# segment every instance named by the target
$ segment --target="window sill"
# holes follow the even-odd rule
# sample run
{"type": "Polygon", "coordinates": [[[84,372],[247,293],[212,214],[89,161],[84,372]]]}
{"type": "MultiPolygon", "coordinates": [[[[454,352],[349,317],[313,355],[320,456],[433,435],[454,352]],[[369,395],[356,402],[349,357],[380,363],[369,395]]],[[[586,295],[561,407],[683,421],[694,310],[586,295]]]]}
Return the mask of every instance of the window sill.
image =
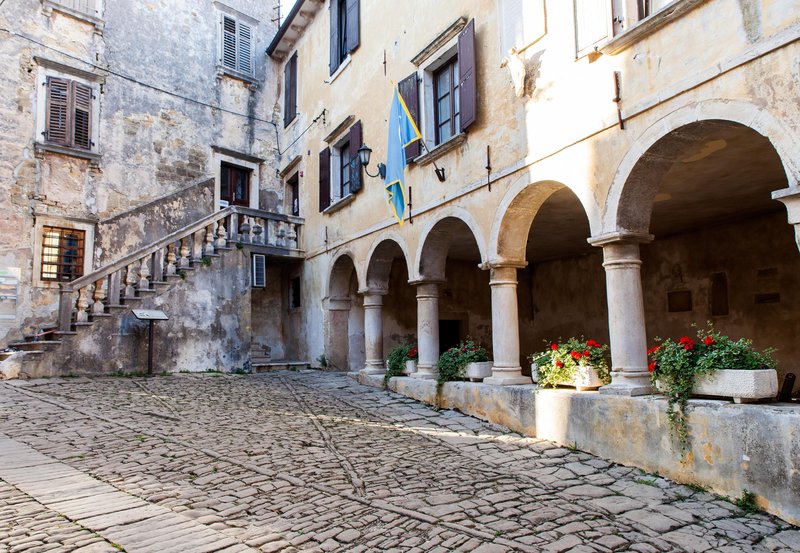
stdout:
{"type": "Polygon", "coordinates": [[[45,153],[54,153],[89,160],[92,167],[98,167],[102,156],[98,153],[74,148],[51,144],[36,142],[34,146],[34,152],[37,157],[42,158],[45,153]]]}
{"type": "Polygon", "coordinates": [[[225,76],[227,76],[247,83],[252,90],[258,89],[258,83],[253,75],[238,71],[219,64],[216,65],[217,76],[218,80],[225,76]]]}
{"type": "Polygon", "coordinates": [[[658,30],[709,0],[679,0],[673,4],[668,5],[657,12],[640,21],[630,28],[610,40],[597,50],[604,54],[614,55],[624,50],[633,44],[654,33],[658,30]]]}
{"type": "Polygon", "coordinates": [[[326,214],[330,214],[339,210],[353,202],[355,198],[355,194],[351,193],[332,204],[321,213],[326,214]]]}
{"type": "Polygon", "coordinates": [[[50,0],[41,0],[44,13],[49,17],[53,11],[57,11],[90,24],[94,26],[95,33],[102,35],[103,30],[105,25],[104,20],[99,17],[56,3],[50,0]]]}
{"type": "Polygon", "coordinates": [[[339,66],[330,77],[328,83],[332,84],[350,63],[352,58],[351,54],[348,54],[346,58],[341,62],[339,66]]]}
{"type": "Polygon", "coordinates": [[[466,133],[462,132],[442,143],[426,153],[413,159],[412,163],[422,166],[428,165],[464,143],[467,137],[466,133]]]}

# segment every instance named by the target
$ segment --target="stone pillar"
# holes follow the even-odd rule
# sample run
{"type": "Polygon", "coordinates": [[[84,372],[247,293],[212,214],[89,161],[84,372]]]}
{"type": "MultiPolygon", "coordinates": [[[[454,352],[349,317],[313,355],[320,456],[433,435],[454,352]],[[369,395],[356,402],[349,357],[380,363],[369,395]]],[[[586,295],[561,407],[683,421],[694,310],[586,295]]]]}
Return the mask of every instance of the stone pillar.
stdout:
{"type": "Polygon", "coordinates": [[[362,292],[363,296],[365,349],[366,359],[365,367],[361,372],[365,374],[384,374],[386,370],[383,351],[382,299],[388,292],[384,290],[367,290],[362,292]]]}
{"type": "Polygon", "coordinates": [[[648,394],[652,392],[646,352],[647,348],[639,244],[652,241],[653,236],[645,233],[618,232],[589,239],[590,244],[603,248],[604,261],[603,265],[606,272],[610,346],[612,359],[611,384],[601,388],[600,393],[631,396],[648,394]]]}
{"type": "Polygon", "coordinates": [[[800,186],[796,186],[772,192],[772,198],[781,202],[786,206],[787,212],[788,223],[794,226],[796,243],[799,250],[800,248],[800,186]]]}
{"type": "Polygon", "coordinates": [[[417,334],[419,355],[418,360],[418,370],[410,376],[414,378],[427,379],[435,379],[437,375],[436,363],[439,357],[439,310],[438,305],[440,281],[418,281],[412,283],[417,285],[417,334]]]}
{"type": "Polygon", "coordinates": [[[327,344],[325,350],[329,369],[340,370],[348,369],[349,327],[350,298],[329,298],[328,303],[327,344]]]}
{"type": "Polygon", "coordinates": [[[517,294],[517,268],[523,267],[525,263],[517,264],[487,265],[491,272],[490,281],[491,292],[493,360],[492,376],[484,380],[484,384],[499,385],[509,385],[532,384],[532,378],[522,375],[520,361],[519,326],[517,294]]]}

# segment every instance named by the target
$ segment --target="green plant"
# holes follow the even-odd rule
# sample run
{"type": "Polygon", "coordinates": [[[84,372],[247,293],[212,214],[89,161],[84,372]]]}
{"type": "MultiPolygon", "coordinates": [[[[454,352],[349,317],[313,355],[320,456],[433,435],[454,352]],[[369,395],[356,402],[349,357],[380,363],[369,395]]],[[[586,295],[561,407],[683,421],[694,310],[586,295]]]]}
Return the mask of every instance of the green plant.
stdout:
{"type": "Polygon", "coordinates": [[[176,274],[183,280],[187,279],[187,275],[186,271],[182,270],[178,270],[176,274]]]}
{"type": "Polygon", "coordinates": [[[488,361],[488,355],[486,350],[483,346],[469,338],[457,346],[453,347],[442,353],[437,363],[438,372],[437,385],[437,397],[439,397],[444,383],[464,378],[466,365],[471,362],[481,362],[488,361]]]}
{"type": "Polygon", "coordinates": [[[400,376],[403,372],[406,360],[416,360],[418,357],[418,349],[416,345],[406,340],[391,349],[387,357],[387,370],[384,377],[384,385],[388,384],[389,379],[396,376],[400,376]]]}
{"type": "Polygon", "coordinates": [[[743,489],[742,494],[739,498],[735,499],[733,503],[742,510],[747,513],[755,513],[760,511],[756,498],[756,495],[746,489],[743,489]]]}
{"type": "Polygon", "coordinates": [[[212,262],[211,258],[206,256],[203,256],[201,259],[201,264],[206,267],[211,266],[212,262]]]}
{"type": "Polygon", "coordinates": [[[714,330],[710,321],[706,328],[696,331],[697,341],[685,335],[677,340],[655,338],[660,344],[648,350],[649,362],[648,367],[653,385],[665,393],[667,400],[667,415],[671,432],[675,433],[683,452],[688,448],[689,440],[686,418],[687,404],[697,377],[709,375],[720,369],[747,370],[755,370],[765,368],[775,368],[775,362],[771,356],[774,349],[768,349],[761,353],[753,349],[751,340],[741,339],[734,341],[714,330]]]}
{"type": "Polygon", "coordinates": [[[699,484],[695,483],[689,483],[691,484],[686,484],[686,487],[696,493],[704,493],[708,490],[705,487],[699,484]]]}
{"type": "Polygon", "coordinates": [[[236,242],[235,245],[236,249],[239,250],[243,250],[244,245],[240,242],[236,242]]]}
{"type": "Polygon", "coordinates": [[[320,355],[316,359],[320,367],[324,368],[328,367],[328,362],[326,357],[324,353],[320,355]]]}
{"type": "Polygon", "coordinates": [[[577,375],[579,368],[591,366],[595,369],[602,381],[606,383],[610,382],[610,376],[607,357],[608,353],[608,345],[599,344],[596,340],[572,337],[564,341],[560,340],[550,344],[549,350],[528,356],[529,362],[537,364],[539,375],[539,384],[543,387],[555,387],[559,384],[573,381],[577,375]]]}

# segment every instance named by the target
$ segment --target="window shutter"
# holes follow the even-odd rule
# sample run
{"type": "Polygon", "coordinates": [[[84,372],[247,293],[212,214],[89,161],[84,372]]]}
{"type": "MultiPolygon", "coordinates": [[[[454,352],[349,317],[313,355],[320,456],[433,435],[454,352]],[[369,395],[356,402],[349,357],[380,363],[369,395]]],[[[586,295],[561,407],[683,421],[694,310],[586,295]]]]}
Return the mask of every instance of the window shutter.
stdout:
{"type": "Polygon", "coordinates": [[[330,206],[330,161],[331,153],[329,148],[327,148],[319,153],[319,209],[321,213],[323,211],[330,206]]]}
{"type": "MultiPolygon", "coordinates": [[[[399,82],[398,86],[400,94],[404,101],[412,118],[419,129],[419,95],[417,75],[415,72],[399,82]]],[[[421,151],[420,141],[418,140],[409,145],[405,149],[406,160],[410,160],[420,155],[421,151]]]]}
{"type": "Polygon", "coordinates": [[[359,15],[360,7],[360,0],[346,0],[346,12],[347,38],[346,51],[351,52],[358,48],[360,42],[360,38],[359,34],[360,30],[360,19],[359,15]]]}
{"type": "Polygon", "coordinates": [[[297,111],[297,52],[295,52],[286,65],[284,70],[285,76],[284,118],[284,126],[286,127],[295,118],[297,111]]]}
{"type": "Polygon", "coordinates": [[[330,15],[330,60],[329,64],[330,74],[332,75],[338,67],[340,63],[339,54],[338,20],[338,2],[335,0],[331,0],[329,9],[330,15]]]}
{"type": "Polygon", "coordinates": [[[236,22],[234,19],[227,16],[223,16],[223,32],[222,55],[222,62],[224,66],[234,69],[237,69],[236,36],[236,22]]]}
{"type": "Polygon", "coordinates": [[[251,260],[252,271],[251,286],[253,287],[262,288],[266,286],[265,261],[265,255],[261,254],[253,254],[251,260]]]}
{"type": "Polygon", "coordinates": [[[604,39],[608,37],[608,25],[609,21],[608,4],[607,0],[575,0],[575,29],[576,51],[580,52],[604,39]]]}
{"type": "Polygon", "coordinates": [[[52,77],[47,77],[47,107],[46,130],[46,140],[49,142],[69,146],[69,88],[70,81],[63,79],[52,77]]]}
{"type": "Polygon", "coordinates": [[[459,89],[460,115],[460,131],[464,131],[476,120],[477,110],[477,97],[474,32],[474,18],[467,25],[459,35],[458,40],[459,89]]]}
{"type": "Polygon", "coordinates": [[[78,83],[73,83],[74,87],[74,115],[73,119],[74,133],[74,146],[87,149],[91,149],[92,145],[91,138],[92,89],[88,86],[78,83]]]}
{"type": "Polygon", "coordinates": [[[359,161],[358,149],[362,146],[362,124],[359,119],[349,130],[349,151],[351,162],[350,174],[351,182],[350,187],[351,193],[356,193],[362,188],[363,180],[362,167],[359,161]]]}
{"type": "Polygon", "coordinates": [[[249,25],[238,22],[238,36],[239,40],[238,47],[238,70],[247,74],[252,74],[252,56],[251,51],[252,35],[251,28],[249,25]]]}

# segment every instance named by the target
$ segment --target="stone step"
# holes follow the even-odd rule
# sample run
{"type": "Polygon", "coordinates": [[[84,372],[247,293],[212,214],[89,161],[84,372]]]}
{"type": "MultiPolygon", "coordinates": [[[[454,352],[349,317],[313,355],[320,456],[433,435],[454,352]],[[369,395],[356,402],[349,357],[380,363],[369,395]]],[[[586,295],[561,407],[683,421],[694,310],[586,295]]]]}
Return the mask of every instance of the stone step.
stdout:
{"type": "Polygon", "coordinates": [[[258,363],[252,360],[251,361],[252,370],[257,373],[293,369],[298,370],[307,369],[311,366],[309,362],[288,360],[274,360],[258,363]]]}
{"type": "Polygon", "coordinates": [[[42,351],[47,350],[62,343],[60,340],[41,340],[39,341],[23,341],[13,342],[9,344],[9,347],[17,349],[21,351],[42,351]]]}

